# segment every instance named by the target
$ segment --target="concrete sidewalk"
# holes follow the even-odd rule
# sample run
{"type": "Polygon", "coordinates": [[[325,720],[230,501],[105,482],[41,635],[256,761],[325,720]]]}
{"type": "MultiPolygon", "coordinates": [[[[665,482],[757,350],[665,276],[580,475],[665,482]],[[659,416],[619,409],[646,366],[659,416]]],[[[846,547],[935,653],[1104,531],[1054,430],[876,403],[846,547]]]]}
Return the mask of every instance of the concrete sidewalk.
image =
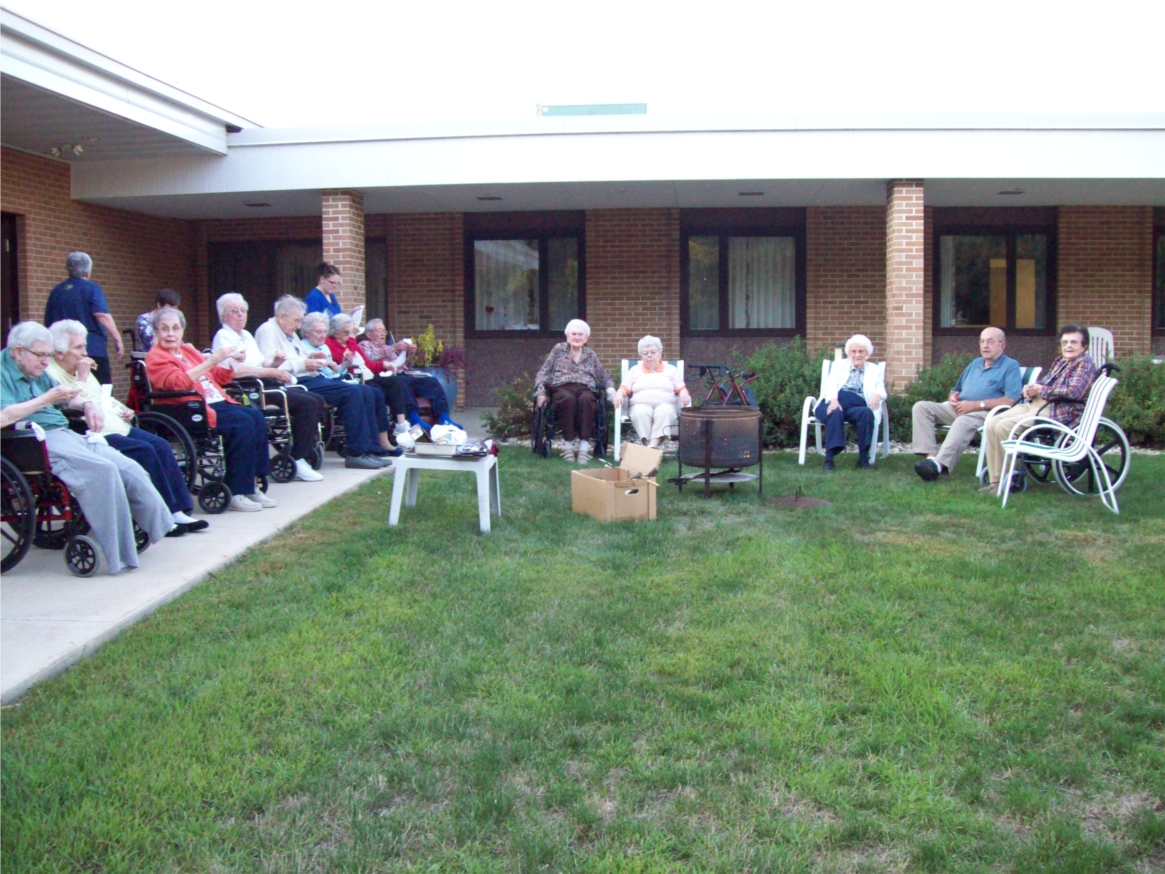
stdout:
{"type": "MultiPolygon", "coordinates": [[[[270,494],[280,502],[276,508],[254,513],[227,512],[217,516],[201,516],[211,523],[206,531],[156,543],[140,556],[140,567],[113,577],[104,572],[104,562],[95,577],[77,578],[65,568],[62,552],[32,548],[20,564],[0,579],[0,700],[7,705],[38,682],[58,674],[170,600],[176,598],[250,548],[278,534],[297,519],[371,479],[390,475],[391,469],[376,471],[347,470],[338,456],[328,453],[322,470],[323,482],[272,484],[270,494]]],[[[473,439],[485,438],[478,410],[469,410],[455,415],[473,439]]],[[[389,502],[386,496],[384,508],[386,532],[389,502]]]]}

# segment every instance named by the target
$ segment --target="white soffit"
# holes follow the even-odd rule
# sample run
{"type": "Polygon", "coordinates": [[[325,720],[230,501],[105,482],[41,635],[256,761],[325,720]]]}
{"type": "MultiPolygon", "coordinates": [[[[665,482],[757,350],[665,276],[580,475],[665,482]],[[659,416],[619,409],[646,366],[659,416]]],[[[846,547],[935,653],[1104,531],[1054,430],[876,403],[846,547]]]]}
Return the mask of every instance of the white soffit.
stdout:
{"type": "Polygon", "coordinates": [[[86,155],[78,160],[145,155],[227,155],[227,132],[254,124],[106,57],[7,10],[0,10],[0,71],[3,81],[3,144],[42,155],[50,145],[82,143],[86,155]]]}

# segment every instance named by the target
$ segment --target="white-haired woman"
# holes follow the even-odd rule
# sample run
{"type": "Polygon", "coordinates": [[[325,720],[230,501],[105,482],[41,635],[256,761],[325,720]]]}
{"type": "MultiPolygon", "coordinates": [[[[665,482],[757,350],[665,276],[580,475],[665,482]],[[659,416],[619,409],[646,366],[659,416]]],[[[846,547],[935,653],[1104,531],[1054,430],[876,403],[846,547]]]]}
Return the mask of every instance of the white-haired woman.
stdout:
{"type": "Polygon", "coordinates": [[[663,361],[661,339],[647,334],[638,342],[638,351],[642,361],[629,370],[613,402],[618,410],[626,400],[630,405],[629,414],[633,425],[642,443],[656,449],[677,423],[679,407],[691,404],[691,397],[684,383],[684,378],[677,368],[663,361]]]}
{"type": "MultiPolygon", "coordinates": [[[[228,292],[217,299],[217,311],[222,326],[213,339],[212,350],[216,351],[225,346],[230,346],[243,353],[242,361],[230,355],[221,362],[222,366],[230,369],[239,376],[250,376],[260,380],[265,389],[282,390],[296,383],[296,378],[290,371],[279,367],[285,362],[286,354],[277,348],[268,358],[261,351],[255,338],[245,327],[248,318],[249,306],[246,300],[237,292],[228,292]]],[[[287,406],[292,434],[291,456],[296,468],[295,479],[308,482],[320,481],[324,477],[312,468],[308,460],[318,440],[320,423],[326,408],[325,399],[308,391],[297,389],[286,393],[287,406]]]]}
{"type": "Polygon", "coordinates": [[[824,393],[815,412],[818,421],[824,423],[826,432],[826,451],[823,470],[834,470],[834,457],[845,450],[844,424],[848,421],[856,428],[859,456],[857,467],[864,469],[871,468],[870,453],[875,437],[876,415],[887,396],[881,369],[866,365],[875,347],[866,335],[856,334],[845,343],[846,358],[832,363],[824,393]]]}
{"type": "Polygon", "coordinates": [[[586,345],[590,335],[589,325],[580,319],[573,319],[564,327],[565,341],[554,346],[535,378],[535,396],[538,407],[544,407],[549,400],[554,406],[556,420],[566,442],[562,455],[566,460],[583,464],[590,461],[597,407],[603,392],[613,403],[616,396],[613,380],[605,370],[596,354],[586,345]]]}

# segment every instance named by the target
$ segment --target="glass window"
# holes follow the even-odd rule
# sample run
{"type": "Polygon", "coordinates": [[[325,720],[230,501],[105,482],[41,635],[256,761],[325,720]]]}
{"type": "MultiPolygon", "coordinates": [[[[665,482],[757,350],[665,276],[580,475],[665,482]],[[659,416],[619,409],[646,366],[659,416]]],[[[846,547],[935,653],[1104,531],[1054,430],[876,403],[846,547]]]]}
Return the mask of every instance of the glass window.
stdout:
{"type": "Polygon", "coordinates": [[[466,216],[466,315],[471,333],[500,335],[511,331],[559,335],[571,319],[582,317],[585,305],[582,214],[540,213],[505,213],[466,216]]]}
{"type": "Polygon", "coordinates": [[[936,292],[937,296],[937,321],[940,328],[980,328],[991,324],[1005,329],[1048,330],[1052,320],[1052,304],[1050,262],[1051,236],[1043,233],[1012,232],[994,229],[990,232],[946,233],[937,230],[938,247],[936,292]]]}
{"type": "Polygon", "coordinates": [[[804,217],[791,211],[765,210],[693,210],[681,220],[683,253],[681,282],[683,293],[682,329],[684,333],[728,333],[737,332],[794,334],[800,327],[798,318],[803,318],[803,267],[800,263],[804,217]]]}

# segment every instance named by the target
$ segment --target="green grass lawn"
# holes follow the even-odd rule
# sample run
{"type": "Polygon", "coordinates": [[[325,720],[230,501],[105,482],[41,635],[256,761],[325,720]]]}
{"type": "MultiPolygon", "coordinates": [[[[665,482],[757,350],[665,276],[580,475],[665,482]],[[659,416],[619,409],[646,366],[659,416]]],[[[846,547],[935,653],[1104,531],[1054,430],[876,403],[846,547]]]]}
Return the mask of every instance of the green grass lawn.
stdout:
{"type": "Polygon", "coordinates": [[[896,456],[862,473],[847,454],[832,475],[785,452],[766,459],[765,500],[802,488],[832,505],[802,512],[757,502],[755,485],[713,496],[661,484],[658,521],[609,526],[570,513],[568,466],[513,447],[501,459],[502,516],[489,535],[478,535],[471,476],[424,473],[417,505],[394,530],[386,526],[391,480],[376,481],[308,517],[3,713],[2,847],[4,872],[124,871],[1051,872],[1165,870],[1165,457],[1135,456],[1118,516],[1049,484],[1014,497],[1006,510],[977,491],[968,457],[951,479],[926,485],[910,472],[914,457],[896,456]]]}

